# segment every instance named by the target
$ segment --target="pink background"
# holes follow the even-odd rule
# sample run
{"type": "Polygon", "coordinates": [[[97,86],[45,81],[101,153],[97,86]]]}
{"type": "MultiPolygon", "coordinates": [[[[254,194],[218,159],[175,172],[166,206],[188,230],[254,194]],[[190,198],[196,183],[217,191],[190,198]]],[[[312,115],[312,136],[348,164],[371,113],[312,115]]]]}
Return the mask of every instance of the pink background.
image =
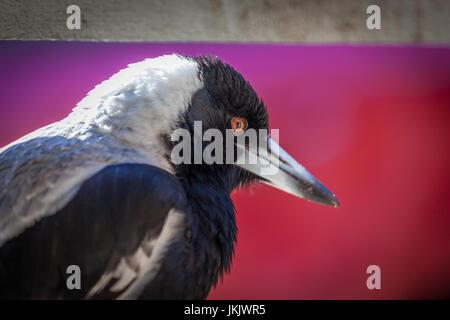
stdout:
{"type": "Polygon", "coordinates": [[[169,53],[190,54],[214,54],[232,65],[248,79],[268,107],[271,127],[280,129],[280,144],[337,195],[342,207],[335,209],[313,204],[265,186],[256,186],[251,189],[234,193],[239,231],[237,248],[232,270],[210,295],[210,299],[318,299],[439,298],[450,297],[450,220],[449,211],[450,117],[450,47],[316,46],[292,45],[84,43],[68,42],[4,42],[0,43],[0,147],[37,128],[65,117],[75,105],[93,87],[130,63],[169,53]],[[366,289],[366,268],[372,264],[381,266],[381,291],[366,289]]]}

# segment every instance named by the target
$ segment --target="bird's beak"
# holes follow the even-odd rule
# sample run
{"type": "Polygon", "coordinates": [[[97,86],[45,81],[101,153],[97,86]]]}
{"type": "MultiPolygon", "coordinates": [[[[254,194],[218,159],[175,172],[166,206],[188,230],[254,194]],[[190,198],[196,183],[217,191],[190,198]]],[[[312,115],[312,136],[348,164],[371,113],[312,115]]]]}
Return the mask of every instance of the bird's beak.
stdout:
{"type": "Polygon", "coordinates": [[[335,196],[321,183],[285,151],[272,139],[268,138],[267,147],[263,148],[259,147],[257,151],[238,145],[238,149],[241,149],[237,159],[236,165],[262,178],[262,182],[289,193],[307,200],[335,207],[339,207],[339,203],[335,196]],[[252,157],[258,161],[244,161],[244,156],[247,160],[252,157]]]}

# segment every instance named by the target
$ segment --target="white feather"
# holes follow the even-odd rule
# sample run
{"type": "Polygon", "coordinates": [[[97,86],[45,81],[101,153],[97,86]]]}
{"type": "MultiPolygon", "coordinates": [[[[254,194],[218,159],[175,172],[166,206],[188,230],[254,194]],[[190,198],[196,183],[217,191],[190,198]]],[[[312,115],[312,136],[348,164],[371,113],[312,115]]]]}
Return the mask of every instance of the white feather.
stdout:
{"type": "Polygon", "coordinates": [[[128,287],[126,291],[119,296],[119,299],[136,299],[145,288],[155,277],[158,273],[161,267],[164,258],[170,245],[179,237],[183,235],[183,231],[185,224],[185,213],[172,209],[168,214],[165,223],[161,232],[155,243],[152,253],[149,258],[143,253],[139,255],[139,272],[136,277],[136,280],[128,287]]]}
{"type": "Polygon", "coordinates": [[[119,295],[118,299],[133,299],[137,298],[144,288],[153,280],[160,270],[164,257],[170,245],[179,237],[183,235],[185,219],[185,213],[172,209],[168,214],[162,229],[157,238],[151,239],[146,239],[131,256],[123,257],[117,265],[112,271],[105,273],[90,291],[86,297],[87,299],[91,298],[105,289],[109,283],[113,283],[110,288],[110,292],[119,292],[124,291],[119,295]],[[144,247],[151,247],[150,251],[144,247]]]}

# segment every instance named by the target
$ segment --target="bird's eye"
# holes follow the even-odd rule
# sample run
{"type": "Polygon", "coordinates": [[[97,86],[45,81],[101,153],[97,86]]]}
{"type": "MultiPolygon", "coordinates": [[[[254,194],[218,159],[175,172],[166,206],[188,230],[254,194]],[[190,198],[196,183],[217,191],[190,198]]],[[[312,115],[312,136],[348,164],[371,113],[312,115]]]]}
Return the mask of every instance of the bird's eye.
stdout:
{"type": "Polygon", "coordinates": [[[235,134],[237,135],[243,132],[247,127],[247,123],[246,119],[238,117],[235,117],[231,119],[231,126],[234,133],[235,134]]]}

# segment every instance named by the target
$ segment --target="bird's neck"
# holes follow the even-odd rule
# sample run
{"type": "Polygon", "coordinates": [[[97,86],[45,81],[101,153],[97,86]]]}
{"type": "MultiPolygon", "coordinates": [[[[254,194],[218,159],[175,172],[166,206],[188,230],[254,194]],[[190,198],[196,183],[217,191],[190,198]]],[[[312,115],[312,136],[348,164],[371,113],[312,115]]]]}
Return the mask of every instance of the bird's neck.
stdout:
{"type": "Polygon", "coordinates": [[[229,191],[225,188],[206,182],[201,183],[197,182],[185,181],[184,186],[193,214],[192,229],[194,237],[193,241],[198,250],[201,254],[201,257],[195,257],[201,259],[199,274],[208,275],[207,281],[215,285],[218,279],[223,276],[223,273],[229,271],[234,251],[234,244],[236,240],[237,229],[234,208],[229,191]]]}

